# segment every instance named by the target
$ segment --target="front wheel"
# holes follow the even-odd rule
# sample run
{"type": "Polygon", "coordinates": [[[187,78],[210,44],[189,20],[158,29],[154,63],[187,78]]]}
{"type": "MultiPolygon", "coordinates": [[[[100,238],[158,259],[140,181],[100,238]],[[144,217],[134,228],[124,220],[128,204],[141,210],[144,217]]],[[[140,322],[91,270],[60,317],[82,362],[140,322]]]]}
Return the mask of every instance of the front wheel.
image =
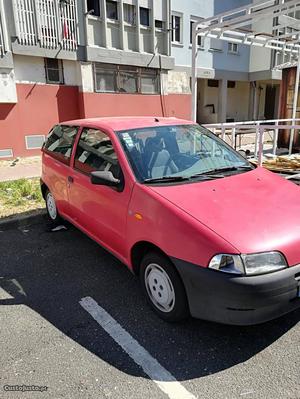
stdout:
{"type": "Polygon", "coordinates": [[[185,290],[182,282],[176,270],[168,258],[163,256],[158,253],[153,252],[145,255],[141,263],[140,276],[141,285],[148,301],[153,310],[163,319],[170,322],[180,321],[186,318],[189,313],[187,300],[185,290]]]}
{"type": "Polygon", "coordinates": [[[53,194],[48,190],[47,189],[45,196],[46,207],[48,216],[51,222],[55,223],[55,224],[59,223],[61,219],[57,209],[56,203],[53,194]]]}

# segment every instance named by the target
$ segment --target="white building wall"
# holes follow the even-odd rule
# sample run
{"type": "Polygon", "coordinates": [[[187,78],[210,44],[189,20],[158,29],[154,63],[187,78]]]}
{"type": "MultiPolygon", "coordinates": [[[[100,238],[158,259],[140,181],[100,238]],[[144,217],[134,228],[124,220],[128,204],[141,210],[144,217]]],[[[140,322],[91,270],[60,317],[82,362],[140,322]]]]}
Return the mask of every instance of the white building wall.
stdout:
{"type": "Polygon", "coordinates": [[[44,63],[44,59],[40,57],[34,57],[18,55],[14,55],[14,65],[16,81],[18,83],[35,83],[46,84],[45,72],[44,63]]]}
{"type": "Polygon", "coordinates": [[[72,86],[80,86],[80,82],[78,74],[79,64],[77,61],[64,60],[63,62],[64,74],[65,85],[72,86]]]}
{"type": "Polygon", "coordinates": [[[249,102],[250,86],[248,82],[244,82],[236,81],[236,88],[228,88],[227,114],[227,118],[232,118],[236,121],[247,121],[248,119],[249,102]]]}
{"type": "MultiPolygon", "coordinates": [[[[40,57],[27,56],[19,55],[14,55],[14,66],[16,83],[21,83],[25,84],[31,83],[46,84],[45,67],[44,62],[44,58],[40,57]]],[[[74,86],[79,86],[80,82],[78,74],[78,65],[77,61],[63,60],[63,64],[64,76],[65,85],[74,86]]]]}
{"type": "MultiPolygon", "coordinates": [[[[209,87],[206,79],[198,79],[198,118],[201,123],[217,123],[219,120],[219,87],[209,87]]],[[[241,82],[237,81],[235,88],[227,88],[227,105],[226,118],[234,119],[236,121],[245,121],[249,119],[248,111],[249,109],[249,104],[250,86],[248,82],[241,82]]]]}
{"type": "Polygon", "coordinates": [[[0,68],[0,103],[16,103],[17,101],[17,95],[16,88],[15,75],[13,70],[11,69],[0,68]]]}

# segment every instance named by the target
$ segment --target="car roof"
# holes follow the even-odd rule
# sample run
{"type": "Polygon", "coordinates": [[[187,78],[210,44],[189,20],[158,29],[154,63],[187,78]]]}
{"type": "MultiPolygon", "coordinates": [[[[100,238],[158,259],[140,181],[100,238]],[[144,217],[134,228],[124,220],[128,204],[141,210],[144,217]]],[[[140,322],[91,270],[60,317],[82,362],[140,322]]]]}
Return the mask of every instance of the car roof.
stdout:
{"type": "Polygon", "coordinates": [[[143,128],[150,127],[154,127],[172,125],[193,124],[193,122],[186,120],[173,117],[154,117],[156,116],[148,117],[134,117],[129,116],[127,117],[110,117],[92,118],[73,120],[60,123],[63,125],[69,125],[90,126],[102,128],[109,128],[115,131],[143,128]]]}

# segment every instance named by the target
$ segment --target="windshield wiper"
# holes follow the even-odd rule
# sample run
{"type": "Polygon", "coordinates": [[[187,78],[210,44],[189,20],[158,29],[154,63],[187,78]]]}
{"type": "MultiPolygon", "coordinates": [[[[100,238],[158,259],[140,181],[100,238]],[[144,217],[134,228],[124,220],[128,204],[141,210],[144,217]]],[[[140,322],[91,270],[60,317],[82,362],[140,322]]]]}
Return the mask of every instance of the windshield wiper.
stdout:
{"type": "Polygon", "coordinates": [[[226,176],[222,174],[211,174],[204,172],[200,172],[202,173],[199,173],[192,175],[189,177],[190,179],[199,178],[199,177],[205,179],[213,180],[214,179],[223,178],[226,176]]]}
{"type": "MultiPolygon", "coordinates": [[[[214,177],[216,177],[216,173],[242,170],[252,170],[253,168],[252,166],[248,165],[242,165],[240,166],[235,166],[229,167],[217,168],[198,174],[201,175],[214,175],[214,177]]],[[[219,175],[220,177],[224,177],[223,175],[219,175]]]]}
{"type": "Polygon", "coordinates": [[[150,183],[171,182],[178,182],[192,179],[197,178],[202,178],[202,180],[211,179],[224,178],[225,176],[222,172],[242,170],[251,170],[254,168],[253,167],[246,165],[242,165],[240,166],[227,167],[221,168],[217,168],[204,172],[199,173],[189,176],[165,176],[157,178],[149,178],[144,180],[143,183],[152,184],[150,183]]]}
{"type": "Polygon", "coordinates": [[[143,180],[143,183],[149,183],[147,184],[152,183],[167,182],[178,182],[186,180],[189,180],[189,177],[181,176],[162,176],[164,177],[154,178],[150,178],[143,180]]]}

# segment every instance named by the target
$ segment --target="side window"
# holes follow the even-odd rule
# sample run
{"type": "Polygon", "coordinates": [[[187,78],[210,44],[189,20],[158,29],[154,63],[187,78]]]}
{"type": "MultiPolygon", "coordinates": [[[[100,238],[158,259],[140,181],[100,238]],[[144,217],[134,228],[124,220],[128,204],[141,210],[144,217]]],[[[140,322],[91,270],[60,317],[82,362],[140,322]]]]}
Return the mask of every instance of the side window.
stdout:
{"type": "Polygon", "coordinates": [[[93,171],[111,171],[115,178],[119,178],[120,174],[120,169],[116,153],[115,152],[111,141],[107,134],[95,129],[84,128],[77,146],[75,157],[74,167],[78,170],[86,174],[89,174],[93,171]]]}
{"type": "Polygon", "coordinates": [[[73,145],[78,131],[78,127],[71,126],[57,125],[52,129],[47,137],[46,141],[43,148],[46,152],[52,155],[57,159],[67,164],[69,164],[71,156],[73,145]]]}

